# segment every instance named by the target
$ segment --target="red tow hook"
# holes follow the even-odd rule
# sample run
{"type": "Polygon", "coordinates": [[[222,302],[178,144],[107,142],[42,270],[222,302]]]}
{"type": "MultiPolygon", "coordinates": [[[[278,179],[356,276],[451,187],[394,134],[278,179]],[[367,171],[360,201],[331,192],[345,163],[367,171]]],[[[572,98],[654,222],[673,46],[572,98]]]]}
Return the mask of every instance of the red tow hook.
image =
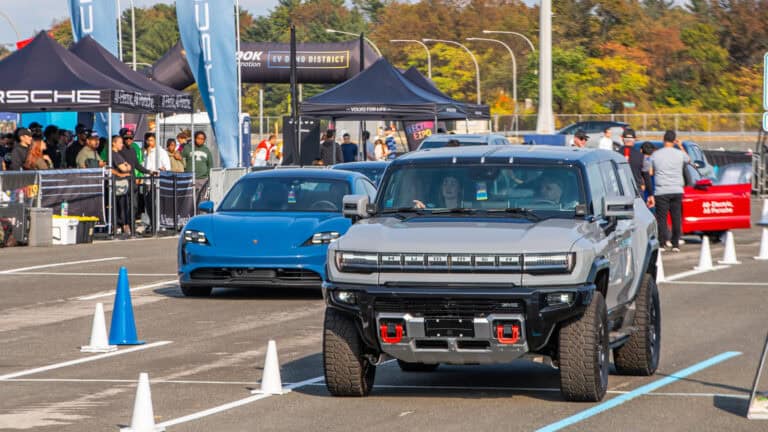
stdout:
{"type": "Polygon", "coordinates": [[[394,344],[398,343],[402,340],[403,334],[403,328],[402,324],[395,324],[394,336],[389,336],[389,324],[383,323],[380,325],[380,329],[382,341],[388,344],[394,344]]]}
{"type": "Polygon", "coordinates": [[[518,325],[502,324],[498,324],[496,328],[496,334],[498,341],[504,344],[515,344],[519,340],[520,332],[520,328],[518,325]],[[512,335],[508,337],[505,337],[505,333],[512,335]]]}

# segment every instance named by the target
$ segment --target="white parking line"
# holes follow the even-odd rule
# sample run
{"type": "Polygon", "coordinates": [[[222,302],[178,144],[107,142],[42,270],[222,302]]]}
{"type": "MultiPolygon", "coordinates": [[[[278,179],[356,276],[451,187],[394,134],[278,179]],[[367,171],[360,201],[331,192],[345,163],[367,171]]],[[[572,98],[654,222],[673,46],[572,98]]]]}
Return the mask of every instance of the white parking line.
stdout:
{"type": "MultiPolygon", "coordinates": [[[[18,272],[13,274],[16,276],[71,276],[82,277],[86,276],[111,277],[117,277],[119,273],[83,273],[61,272],[18,272]]],[[[176,276],[176,273],[130,273],[130,277],[169,277],[176,276]]]]}
{"type": "Polygon", "coordinates": [[[0,381],[8,380],[8,379],[20,377],[75,365],[94,361],[115,356],[170,344],[173,341],[161,341],[153,343],[133,347],[126,349],[112,352],[78,359],[46,366],[20,371],[4,375],[0,375],[0,381]]]}
{"type": "MultiPolygon", "coordinates": [[[[131,293],[132,292],[150,289],[166,285],[175,284],[179,282],[175,279],[153,283],[145,285],[141,285],[130,289],[131,293]]],[[[78,297],[74,299],[78,300],[85,301],[116,295],[114,289],[113,291],[99,293],[78,297]]]]}
{"type": "Polygon", "coordinates": [[[676,284],[705,285],[709,285],[730,286],[728,285],[737,286],[768,286],[768,283],[764,282],[727,282],[705,281],[672,281],[664,283],[676,284]]]}
{"type": "Polygon", "coordinates": [[[103,258],[86,260],[74,261],[42,265],[26,267],[4,270],[0,271],[0,274],[12,274],[26,271],[31,270],[36,270],[45,268],[58,267],[72,265],[93,263],[120,260],[126,259],[126,257],[110,257],[106,258],[103,258]]]}
{"type": "MultiPolygon", "coordinates": [[[[262,399],[268,398],[273,395],[265,394],[258,394],[253,396],[252,396],[215,407],[202,411],[181,417],[157,424],[156,426],[165,428],[179,424],[195,420],[245,405],[262,399]]],[[[284,389],[291,390],[309,385],[323,380],[324,376],[320,376],[296,383],[284,386],[284,389]]]]}
{"type": "MultiPolygon", "coordinates": [[[[136,379],[91,379],[69,378],[41,378],[37,379],[31,378],[12,378],[4,381],[28,383],[100,383],[121,384],[126,383],[133,384],[137,383],[136,379]]],[[[150,384],[178,384],[211,385],[226,385],[249,386],[256,386],[260,383],[252,381],[209,381],[187,380],[174,380],[152,379],[150,384]]]]}
{"type": "Polygon", "coordinates": [[[665,277],[665,279],[663,283],[680,279],[696,275],[713,271],[725,269],[731,267],[727,265],[717,265],[719,266],[714,266],[710,269],[704,270],[692,270],[679,273],[665,277]]]}
{"type": "MultiPolygon", "coordinates": [[[[212,415],[235,408],[260,400],[268,398],[274,395],[264,394],[259,394],[215,407],[185,416],[170,420],[156,425],[158,427],[167,427],[195,420],[212,415]]],[[[324,376],[319,376],[298,382],[289,384],[284,384],[283,388],[286,390],[292,390],[316,384],[324,381],[324,376]]],[[[381,363],[381,366],[393,363],[396,360],[388,360],[381,363]]]]}

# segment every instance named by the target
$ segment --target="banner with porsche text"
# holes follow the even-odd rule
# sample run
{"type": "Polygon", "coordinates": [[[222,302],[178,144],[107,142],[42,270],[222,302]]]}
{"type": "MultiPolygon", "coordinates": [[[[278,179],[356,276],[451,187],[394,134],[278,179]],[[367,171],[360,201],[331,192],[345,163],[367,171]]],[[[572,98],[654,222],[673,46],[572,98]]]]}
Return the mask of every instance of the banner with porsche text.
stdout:
{"type": "Polygon", "coordinates": [[[238,138],[239,126],[238,103],[238,87],[234,6],[234,0],[188,0],[176,2],[177,17],[181,40],[187,60],[198,87],[212,125],[220,153],[222,166],[228,168],[238,166],[238,138]]]}

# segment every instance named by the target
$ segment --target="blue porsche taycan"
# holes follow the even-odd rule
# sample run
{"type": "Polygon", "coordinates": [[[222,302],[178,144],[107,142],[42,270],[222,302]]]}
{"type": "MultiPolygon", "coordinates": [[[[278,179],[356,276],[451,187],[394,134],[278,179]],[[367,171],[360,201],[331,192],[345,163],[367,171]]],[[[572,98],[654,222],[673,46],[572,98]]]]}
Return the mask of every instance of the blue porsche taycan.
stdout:
{"type": "Polygon", "coordinates": [[[208,296],[214,287],[286,287],[319,288],[325,276],[325,258],[328,244],[344,234],[350,226],[350,220],[342,216],[343,195],[354,194],[375,195],[375,188],[372,182],[362,174],[338,170],[303,168],[262,171],[248,174],[235,183],[215,211],[211,201],[200,203],[200,211],[206,213],[192,218],[183,229],[178,246],[178,273],[182,292],[188,296],[208,296]]]}

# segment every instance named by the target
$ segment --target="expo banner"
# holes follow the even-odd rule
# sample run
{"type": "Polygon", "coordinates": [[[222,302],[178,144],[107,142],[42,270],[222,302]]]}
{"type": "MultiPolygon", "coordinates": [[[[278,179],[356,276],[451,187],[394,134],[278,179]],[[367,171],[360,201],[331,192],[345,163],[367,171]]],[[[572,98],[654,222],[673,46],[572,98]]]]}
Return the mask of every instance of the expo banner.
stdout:
{"type": "Polygon", "coordinates": [[[238,167],[238,127],[238,87],[235,33],[234,0],[187,0],[176,3],[177,18],[181,39],[189,66],[197,84],[213,128],[221,157],[222,167],[238,167]]]}
{"type": "Polygon", "coordinates": [[[409,150],[413,151],[418,148],[422,141],[436,132],[434,119],[429,121],[423,121],[415,122],[405,121],[404,124],[409,150]]]}

